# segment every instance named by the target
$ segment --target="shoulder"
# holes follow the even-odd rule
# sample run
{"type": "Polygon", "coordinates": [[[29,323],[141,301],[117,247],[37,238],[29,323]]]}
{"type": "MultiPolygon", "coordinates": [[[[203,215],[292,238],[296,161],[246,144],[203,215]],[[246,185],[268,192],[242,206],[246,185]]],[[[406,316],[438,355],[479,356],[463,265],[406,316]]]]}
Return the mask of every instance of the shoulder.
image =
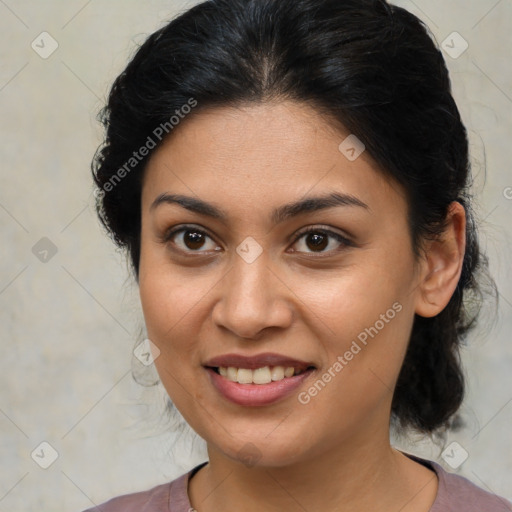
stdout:
{"type": "Polygon", "coordinates": [[[101,504],[83,511],[85,512],[144,512],[148,511],[155,512],[169,512],[169,492],[171,483],[161,484],[148,490],[119,496],[113,498],[101,504]]]}
{"type": "Polygon", "coordinates": [[[427,463],[434,470],[438,477],[439,481],[439,485],[437,497],[432,507],[430,512],[454,512],[462,509],[466,512],[512,512],[512,503],[506,499],[490,493],[476,485],[466,478],[455,474],[449,473],[440,465],[432,461],[422,461],[427,463]]]}
{"type": "Polygon", "coordinates": [[[189,474],[197,468],[182,475],[170,482],[156,486],[148,490],[114,497],[103,503],[88,509],[82,512],[180,512],[189,510],[187,491],[187,485],[189,474]]]}

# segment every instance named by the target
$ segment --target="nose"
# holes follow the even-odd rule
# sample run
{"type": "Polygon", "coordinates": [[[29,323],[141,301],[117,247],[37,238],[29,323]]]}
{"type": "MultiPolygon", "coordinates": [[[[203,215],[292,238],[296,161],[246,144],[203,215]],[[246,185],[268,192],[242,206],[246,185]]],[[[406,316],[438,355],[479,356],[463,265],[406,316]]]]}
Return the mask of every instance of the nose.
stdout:
{"type": "Polygon", "coordinates": [[[263,330],[271,327],[286,328],[291,324],[293,317],[292,301],[293,293],[290,289],[277,274],[264,250],[261,255],[250,264],[237,254],[234,257],[233,267],[219,283],[221,296],[220,300],[216,303],[212,314],[214,323],[229,330],[239,338],[258,339],[263,330]]]}

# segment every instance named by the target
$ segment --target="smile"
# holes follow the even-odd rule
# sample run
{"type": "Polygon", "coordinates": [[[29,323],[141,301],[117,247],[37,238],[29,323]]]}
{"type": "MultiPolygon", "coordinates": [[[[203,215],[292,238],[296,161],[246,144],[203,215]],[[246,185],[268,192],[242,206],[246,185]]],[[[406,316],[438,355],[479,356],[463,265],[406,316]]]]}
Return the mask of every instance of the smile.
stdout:
{"type": "Polygon", "coordinates": [[[252,370],[243,368],[229,367],[205,367],[214,388],[224,399],[241,406],[264,406],[277,402],[291,395],[315,370],[314,366],[303,370],[298,370],[296,375],[294,367],[284,367],[280,366],[270,367],[266,366],[252,370]]]}
{"type": "Polygon", "coordinates": [[[301,374],[308,369],[295,368],[292,366],[272,366],[274,367],[265,366],[260,368],[254,369],[230,367],[221,367],[213,368],[216,372],[231,382],[237,382],[241,384],[267,384],[273,382],[280,381],[286,378],[301,374]]]}

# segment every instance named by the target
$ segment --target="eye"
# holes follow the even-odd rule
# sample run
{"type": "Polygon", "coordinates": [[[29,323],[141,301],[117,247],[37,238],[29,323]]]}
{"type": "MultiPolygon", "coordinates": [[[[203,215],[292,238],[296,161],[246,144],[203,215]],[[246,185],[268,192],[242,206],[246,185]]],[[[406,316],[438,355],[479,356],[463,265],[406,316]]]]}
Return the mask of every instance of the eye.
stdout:
{"type": "MultiPolygon", "coordinates": [[[[162,243],[171,243],[184,253],[203,253],[211,251],[220,251],[221,249],[205,231],[192,226],[181,226],[166,233],[161,239],[162,243]],[[210,248],[207,247],[207,240],[211,240],[210,248]]],[[[355,245],[349,239],[334,231],[317,226],[312,226],[300,232],[294,239],[294,245],[304,237],[303,247],[312,249],[311,253],[327,253],[340,251],[347,247],[355,245]],[[339,246],[326,251],[326,247],[330,247],[330,240],[334,240],[339,246]]],[[[304,250],[300,249],[291,252],[309,252],[304,250]]]]}
{"type": "Polygon", "coordinates": [[[200,249],[204,249],[206,239],[213,241],[213,239],[204,231],[192,226],[181,226],[181,227],[170,231],[164,235],[162,242],[171,242],[184,252],[207,252],[211,250],[219,251],[220,247],[214,243],[210,249],[201,251],[200,249]],[[179,233],[183,234],[177,237],[177,242],[173,240],[179,233]]]}
{"type": "MultiPolygon", "coordinates": [[[[313,253],[322,253],[342,250],[348,246],[353,246],[353,243],[348,239],[340,234],[333,231],[316,226],[312,226],[299,233],[295,239],[294,245],[304,237],[303,245],[301,246],[311,249],[313,253]],[[338,247],[325,251],[323,250],[330,245],[330,240],[334,239],[338,243],[338,247]]],[[[295,252],[308,252],[299,249],[298,251],[292,251],[295,252]]]]}

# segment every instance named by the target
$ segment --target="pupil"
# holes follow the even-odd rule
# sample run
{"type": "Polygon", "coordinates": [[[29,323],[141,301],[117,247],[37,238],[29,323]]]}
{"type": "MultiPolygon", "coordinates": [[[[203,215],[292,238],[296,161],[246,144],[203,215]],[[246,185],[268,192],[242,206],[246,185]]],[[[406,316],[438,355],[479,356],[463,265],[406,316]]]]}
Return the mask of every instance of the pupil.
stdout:
{"type": "Polygon", "coordinates": [[[201,240],[203,236],[199,233],[191,231],[187,231],[186,234],[186,240],[187,246],[191,249],[197,249],[201,247],[203,241],[201,240]],[[193,247],[190,247],[187,242],[191,243],[193,247]]]}
{"type": "Polygon", "coordinates": [[[312,244],[314,248],[319,248],[321,249],[325,248],[327,239],[328,238],[323,235],[319,234],[310,234],[308,238],[310,240],[315,240],[312,244]]]}

